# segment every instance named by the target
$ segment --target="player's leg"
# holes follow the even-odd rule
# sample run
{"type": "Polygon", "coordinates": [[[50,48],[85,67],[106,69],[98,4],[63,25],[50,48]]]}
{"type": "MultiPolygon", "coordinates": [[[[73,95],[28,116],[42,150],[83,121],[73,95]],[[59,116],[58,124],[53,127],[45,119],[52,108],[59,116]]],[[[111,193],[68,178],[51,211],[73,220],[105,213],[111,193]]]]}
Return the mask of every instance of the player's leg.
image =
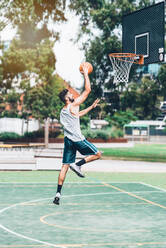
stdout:
{"type": "Polygon", "coordinates": [[[54,204],[59,205],[59,203],[61,196],[61,192],[64,181],[69,167],[69,164],[63,164],[60,172],[58,177],[58,181],[57,190],[55,198],[53,202],[54,204]]]}
{"type": "Polygon", "coordinates": [[[101,152],[99,151],[94,155],[90,155],[86,157],[85,158],[86,163],[91,162],[93,161],[101,158],[101,152]]]}
{"type": "Polygon", "coordinates": [[[78,151],[83,155],[87,155],[86,157],[76,163],[72,165],[70,165],[70,168],[79,176],[83,175],[81,171],[81,166],[84,164],[98,159],[101,158],[101,152],[91,143],[86,140],[82,140],[84,141],[75,142],[75,146],[78,151]]]}
{"type": "Polygon", "coordinates": [[[54,200],[53,203],[59,205],[59,201],[61,196],[61,192],[66,175],[70,164],[75,162],[76,152],[76,150],[74,146],[73,147],[73,142],[66,137],[64,139],[64,143],[63,160],[62,167],[60,173],[59,172],[58,182],[56,195],[54,200]]]}

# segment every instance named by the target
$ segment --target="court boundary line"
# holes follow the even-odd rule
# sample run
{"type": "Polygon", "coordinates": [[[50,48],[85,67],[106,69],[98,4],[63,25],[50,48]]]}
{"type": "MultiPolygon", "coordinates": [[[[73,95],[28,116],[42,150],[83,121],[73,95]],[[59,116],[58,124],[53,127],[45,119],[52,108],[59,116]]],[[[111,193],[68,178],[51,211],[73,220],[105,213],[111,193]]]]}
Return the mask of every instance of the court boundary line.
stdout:
{"type": "MultiPolygon", "coordinates": [[[[63,245],[57,245],[53,244],[43,241],[26,236],[14,231],[13,231],[10,229],[1,224],[0,223],[0,228],[11,234],[16,235],[14,236],[20,237],[24,239],[30,240],[35,242],[43,244],[54,247],[65,248],[69,247],[68,244],[67,245],[66,243],[67,247],[63,245]]],[[[53,198],[39,198],[41,199],[32,200],[24,202],[17,203],[7,207],[0,210],[0,214],[14,207],[23,205],[24,204],[36,202],[48,200],[53,198]]],[[[64,198],[73,197],[82,196],[99,195],[103,195],[103,193],[98,193],[94,194],[95,193],[91,194],[84,194],[72,195],[64,196],[64,198]]],[[[110,194],[110,192],[106,192],[108,193],[104,193],[106,194],[110,194]]]]}
{"type": "Polygon", "coordinates": [[[22,245],[23,244],[19,244],[17,245],[1,245],[0,247],[3,248],[17,248],[30,247],[34,248],[35,247],[40,247],[38,248],[43,247],[49,247],[51,246],[45,245],[43,245],[39,244],[41,245],[36,244],[32,244],[26,245],[28,244],[22,245]]]}
{"type": "Polygon", "coordinates": [[[160,187],[151,185],[151,184],[146,183],[142,182],[139,182],[142,184],[146,186],[154,188],[164,192],[166,192],[166,189],[164,189],[160,187]]]}
{"type": "MultiPolygon", "coordinates": [[[[139,247],[143,245],[160,245],[158,244],[165,245],[166,243],[166,241],[162,242],[137,242],[131,243],[127,242],[121,243],[123,242],[119,243],[120,242],[116,243],[115,242],[109,243],[101,243],[93,244],[95,243],[91,244],[87,243],[79,244],[75,244],[67,245],[66,243],[67,247],[66,248],[72,247],[70,246],[73,245],[73,248],[76,247],[80,248],[86,246],[86,247],[90,245],[90,247],[97,247],[101,246],[100,247],[104,245],[108,246],[112,245],[117,246],[127,245],[131,246],[135,245],[139,247]]],[[[2,248],[13,248],[11,247],[16,248],[22,248],[22,246],[20,247],[20,245],[13,245],[15,246],[7,245],[3,245],[2,248]]],[[[39,247],[39,245],[24,245],[23,247],[33,247],[31,246],[39,247]]],[[[48,245],[42,245],[42,247],[48,247],[48,245]]]]}
{"type": "MultiPolygon", "coordinates": [[[[0,228],[4,230],[9,233],[10,233],[18,237],[20,237],[24,239],[30,240],[38,243],[44,244],[50,246],[62,248],[67,248],[66,246],[62,245],[58,245],[52,244],[48,242],[43,241],[29,237],[21,234],[17,232],[13,231],[10,229],[5,227],[4,225],[0,224],[0,228]]],[[[51,198],[40,198],[42,199],[33,200],[20,203],[14,204],[13,205],[0,210],[0,214],[6,211],[7,210],[20,205],[23,204],[32,202],[36,202],[44,200],[47,200],[51,198]]]]}
{"type": "Polygon", "coordinates": [[[166,206],[159,204],[155,202],[149,200],[140,196],[138,196],[131,192],[129,192],[117,187],[110,184],[104,183],[104,182],[102,183],[108,187],[114,188],[115,189],[121,192],[123,192],[129,195],[130,196],[131,196],[138,199],[142,201],[144,201],[150,204],[151,205],[157,206],[161,208],[166,209],[166,206]]]}
{"type": "MultiPolygon", "coordinates": [[[[131,246],[135,245],[139,247],[143,245],[160,245],[158,244],[165,245],[166,243],[166,242],[137,242],[131,243],[127,242],[121,243],[116,243],[112,242],[114,243],[101,243],[93,244],[95,243],[91,244],[87,243],[79,244],[72,244],[73,248],[76,247],[80,248],[86,246],[86,247],[90,245],[90,247],[97,247],[101,246],[100,247],[104,245],[108,246],[112,245],[117,246],[127,245],[131,246]]],[[[23,248],[21,247],[19,246],[21,245],[16,246],[18,245],[10,246],[12,245],[7,246],[9,245],[5,245],[1,247],[4,248],[23,248]]],[[[25,245],[23,246],[26,247],[32,247],[32,245],[25,245]]],[[[42,245],[42,247],[48,247],[48,245],[42,245]]],[[[67,246],[66,248],[72,247],[70,246],[72,245],[67,245],[67,246]]],[[[39,247],[39,245],[33,245],[34,246],[39,247]]]]}
{"type": "MultiPolygon", "coordinates": [[[[26,236],[14,231],[13,231],[10,229],[1,224],[0,223],[0,228],[18,237],[20,237],[24,239],[30,240],[38,243],[44,244],[50,246],[63,248],[67,248],[66,246],[62,245],[57,245],[53,244],[43,241],[26,236]]],[[[24,205],[24,204],[36,202],[48,200],[53,199],[51,198],[39,198],[41,199],[37,199],[24,202],[17,203],[7,207],[0,210],[0,214],[14,207],[24,205]]],[[[100,193],[84,194],[70,195],[62,196],[65,198],[74,197],[83,196],[100,195],[107,194],[111,194],[111,192],[108,192],[104,193],[100,193]]]]}
{"type": "MultiPolygon", "coordinates": [[[[57,182],[0,182],[0,184],[53,184],[57,185],[57,182]]],[[[134,184],[138,183],[138,184],[142,183],[141,184],[143,183],[139,181],[126,182],[128,181],[124,182],[114,181],[109,182],[111,181],[104,181],[104,183],[111,183],[126,184],[130,184],[128,183],[134,184]]],[[[76,182],[72,181],[74,182],[65,182],[65,184],[96,184],[98,183],[102,184],[101,181],[91,182],[76,182]]]]}
{"type": "MultiPolygon", "coordinates": [[[[67,243],[66,246],[62,245],[57,245],[53,244],[43,241],[35,239],[29,237],[18,233],[11,230],[0,224],[0,228],[16,236],[29,240],[39,243],[49,246],[56,247],[65,248],[69,247],[67,243]]],[[[106,183],[106,185],[104,186],[110,187],[122,192],[123,193],[128,194],[143,201],[145,201],[151,204],[151,205],[155,205],[166,209],[166,207],[156,203],[143,198],[135,195],[131,193],[117,187],[112,185],[110,185],[106,183]]],[[[28,203],[33,202],[46,201],[44,200],[53,199],[51,198],[40,198],[42,199],[37,199],[24,202],[14,204],[8,207],[4,208],[0,210],[0,214],[4,212],[9,209],[13,208],[13,207],[28,203]]],[[[105,193],[88,194],[84,194],[74,195],[64,196],[64,198],[72,197],[81,196],[98,195],[109,194],[112,192],[107,192],[105,193]]],[[[142,184],[142,182],[136,182],[138,184],[142,184]]],[[[150,185],[146,185],[147,187],[151,187],[150,185]]],[[[159,192],[163,190],[161,189],[159,189],[159,192]]],[[[119,183],[117,182],[110,182],[113,183],[119,183]]],[[[97,182],[92,183],[95,184],[97,184],[97,182]]],[[[129,182],[125,182],[125,184],[127,183],[131,183],[129,182]]],[[[101,184],[104,182],[100,182],[101,184]]],[[[10,183],[8,184],[12,184],[14,183],[10,183]]],[[[131,182],[134,183],[136,183],[135,182],[131,182]]],[[[74,183],[76,183],[75,181],[74,183]]]]}

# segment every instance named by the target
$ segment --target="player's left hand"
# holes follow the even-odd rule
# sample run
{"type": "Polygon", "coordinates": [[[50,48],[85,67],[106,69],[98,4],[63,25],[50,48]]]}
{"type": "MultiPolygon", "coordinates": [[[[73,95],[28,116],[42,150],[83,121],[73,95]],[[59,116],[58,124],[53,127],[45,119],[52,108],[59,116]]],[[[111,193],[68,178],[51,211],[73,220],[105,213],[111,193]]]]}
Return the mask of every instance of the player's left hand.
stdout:
{"type": "Polygon", "coordinates": [[[83,71],[80,72],[84,74],[84,75],[88,75],[88,67],[85,65],[82,66],[83,71]]]}
{"type": "Polygon", "coordinates": [[[100,99],[96,99],[91,106],[93,107],[91,108],[95,108],[100,101],[100,99]]]}

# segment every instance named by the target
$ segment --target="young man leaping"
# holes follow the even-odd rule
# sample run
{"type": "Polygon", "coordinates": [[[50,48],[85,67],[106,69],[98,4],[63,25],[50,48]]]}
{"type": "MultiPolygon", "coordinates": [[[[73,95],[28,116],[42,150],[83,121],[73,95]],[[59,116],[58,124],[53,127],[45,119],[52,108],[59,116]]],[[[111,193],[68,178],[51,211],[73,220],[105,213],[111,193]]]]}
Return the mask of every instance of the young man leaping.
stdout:
{"type": "Polygon", "coordinates": [[[88,96],[91,91],[91,87],[89,78],[88,74],[88,70],[85,65],[83,68],[83,72],[85,83],[85,89],[80,96],[75,99],[71,93],[66,89],[62,91],[59,95],[60,99],[64,102],[65,105],[60,114],[60,121],[63,126],[64,130],[64,143],[63,162],[61,170],[59,174],[58,181],[57,192],[53,203],[59,205],[61,195],[61,191],[67,172],[69,168],[79,176],[84,177],[83,173],[81,171],[81,166],[86,163],[99,159],[101,157],[101,153],[98,150],[92,143],[88,142],[82,134],[80,128],[80,117],[86,114],[97,106],[99,99],[96,99],[92,105],[85,109],[79,112],[79,106],[86,100],[88,96]],[[85,158],[75,163],[76,155],[76,151],[79,151],[81,154],[86,156],[85,158]]]}

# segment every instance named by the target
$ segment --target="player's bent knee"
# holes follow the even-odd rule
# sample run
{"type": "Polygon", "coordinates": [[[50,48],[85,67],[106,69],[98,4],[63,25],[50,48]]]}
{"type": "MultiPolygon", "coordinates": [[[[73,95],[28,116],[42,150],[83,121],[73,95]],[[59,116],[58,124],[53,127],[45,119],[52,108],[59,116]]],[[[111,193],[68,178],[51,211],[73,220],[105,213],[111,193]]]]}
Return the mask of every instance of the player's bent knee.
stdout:
{"type": "Polygon", "coordinates": [[[100,151],[95,155],[97,155],[97,159],[100,159],[101,157],[101,152],[100,151]]]}

